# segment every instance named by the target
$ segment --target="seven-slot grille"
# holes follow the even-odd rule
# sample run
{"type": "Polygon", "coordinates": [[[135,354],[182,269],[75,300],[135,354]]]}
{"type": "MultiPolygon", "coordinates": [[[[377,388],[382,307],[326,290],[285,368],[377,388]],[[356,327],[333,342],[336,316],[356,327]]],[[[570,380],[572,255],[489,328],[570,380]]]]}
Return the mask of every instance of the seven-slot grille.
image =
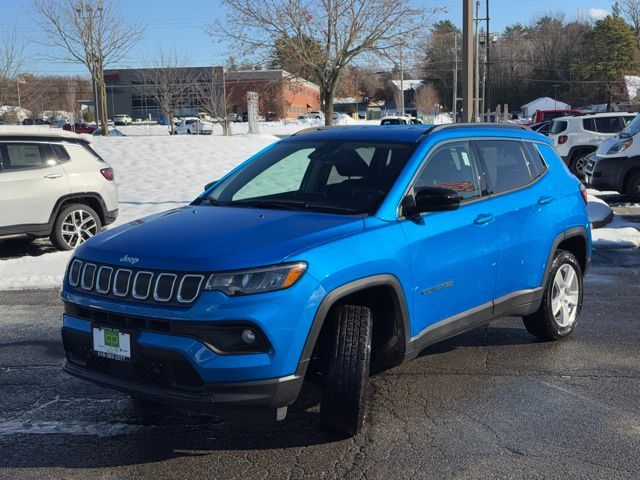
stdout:
{"type": "Polygon", "coordinates": [[[185,306],[194,302],[202,290],[206,275],[195,273],[169,272],[163,272],[106,265],[74,259],[68,270],[68,280],[71,287],[84,292],[117,299],[127,299],[140,302],[179,305],[185,306]]]}

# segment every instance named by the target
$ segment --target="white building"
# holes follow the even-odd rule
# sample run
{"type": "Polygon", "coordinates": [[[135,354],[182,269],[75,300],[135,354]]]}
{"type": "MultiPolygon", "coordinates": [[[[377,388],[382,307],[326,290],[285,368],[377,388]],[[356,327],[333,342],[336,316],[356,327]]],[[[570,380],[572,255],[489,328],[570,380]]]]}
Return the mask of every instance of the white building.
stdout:
{"type": "Polygon", "coordinates": [[[560,101],[554,99],[549,97],[541,97],[526,104],[521,107],[521,116],[524,118],[529,118],[533,116],[537,110],[567,110],[572,109],[570,105],[560,101]]]}

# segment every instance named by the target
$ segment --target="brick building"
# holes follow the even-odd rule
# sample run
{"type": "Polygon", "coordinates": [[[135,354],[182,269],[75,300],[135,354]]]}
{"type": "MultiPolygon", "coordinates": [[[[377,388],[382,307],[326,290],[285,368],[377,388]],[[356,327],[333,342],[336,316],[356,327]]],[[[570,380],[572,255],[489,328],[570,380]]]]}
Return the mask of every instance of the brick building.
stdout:
{"type": "MultiPolygon", "coordinates": [[[[320,108],[320,95],[318,86],[308,81],[294,76],[283,70],[228,71],[224,74],[227,103],[227,112],[241,114],[247,111],[247,92],[254,91],[259,94],[259,113],[264,116],[269,112],[274,112],[281,118],[295,118],[299,115],[320,108]]],[[[114,69],[105,71],[108,115],[110,119],[116,114],[127,114],[134,118],[148,118],[157,119],[164,114],[155,100],[153,92],[154,86],[145,75],[145,69],[114,69]]],[[[188,79],[189,91],[182,105],[173,112],[177,116],[192,116],[203,110],[202,105],[206,103],[202,92],[214,87],[221,90],[221,85],[216,86],[214,78],[214,67],[184,67],[181,78],[188,79]]]]}

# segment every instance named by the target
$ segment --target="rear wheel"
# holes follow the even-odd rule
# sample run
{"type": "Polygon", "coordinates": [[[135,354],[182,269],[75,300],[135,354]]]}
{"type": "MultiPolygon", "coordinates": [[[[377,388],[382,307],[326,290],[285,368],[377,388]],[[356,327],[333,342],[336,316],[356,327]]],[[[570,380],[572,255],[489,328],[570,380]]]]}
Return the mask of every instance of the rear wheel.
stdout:
{"type": "Polygon", "coordinates": [[[540,307],[536,312],[523,318],[525,326],[530,333],[543,340],[557,340],[569,336],[575,327],[580,314],[583,297],[583,283],[581,267],[576,257],[570,252],[563,250],[558,250],[555,255],[548,280],[540,307]]]}
{"type": "Polygon", "coordinates": [[[637,173],[632,174],[628,180],[625,186],[625,191],[626,195],[630,197],[632,200],[636,201],[640,200],[640,172],[635,172],[637,173]]]}
{"type": "Polygon", "coordinates": [[[332,340],[321,400],[321,420],[324,426],[355,436],[361,429],[366,417],[368,384],[370,364],[372,329],[372,314],[370,308],[354,305],[343,305],[334,309],[332,316],[329,320],[333,322],[332,340]]]}
{"type": "Polygon", "coordinates": [[[50,237],[51,241],[56,248],[60,250],[72,250],[99,232],[102,226],[99,215],[91,208],[84,204],[71,204],[62,208],[54,224],[50,237]]]}

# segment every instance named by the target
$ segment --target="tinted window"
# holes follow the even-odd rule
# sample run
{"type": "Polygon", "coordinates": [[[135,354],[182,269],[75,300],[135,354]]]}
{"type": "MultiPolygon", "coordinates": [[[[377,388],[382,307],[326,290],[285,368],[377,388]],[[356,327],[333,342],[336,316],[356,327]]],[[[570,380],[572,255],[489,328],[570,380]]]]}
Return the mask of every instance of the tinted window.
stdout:
{"type": "Polygon", "coordinates": [[[482,140],[476,142],[481,156],[486,166],[493,193],[499,193],[511,190],[525,185],[531,182],[537,175],[532,171],[532,167],[524,153],[520,142],[508,140],[482,140]]]}
{"type": "Polygon", "coordinates": [[[398,125],[406,123],[403,120],[399,119],[385,119],[381,121],[381,125],[398,125]]]}
{"type": "Polygon", "coordinates": [[[540,153],[536,147],[533,143],[526,142],[525,145],[528,151],[531,161],[532,169],[536,177],[541,176],[548,168],[543,159],[540,153]]]}
{"type": "Polygon", "coordinates": [[[61,162],[66,161],[70,159],[70,157],[64,146],[57,144],[52,144],[51,146],[58,161],[61,162]]]}
{"type": "Polygon", "coordinates": [[[16,170],[42,167],[55,165],[57,163],[50,146],[45,144],[11,143],[7,143],[0,146],[3,170],[16,170]]]}
{"type": "Polygon", "coordinates": [[[627,115],[629,116],[623,116],[622,119],[625,126],[625,127],[631,123],[634,120],[635,116],[631,115],[627,115]]]}
{"type": "Polygon", "coordinates": [[[437,187],[449,189],[458,193],[462,200],[466,200],[479,197],[481,193],[475,159],[469,144],[461,142],[448,144],[438,148],[428,157],[417,178],[414,185],[414,191],[422,187],[437,187]]]}
{"type": "Polygon", "coordinates": [[[595,132],[597,131],[596,128],[594,119],[583,119],[582,121],[584,130],[595,132]]]}
{"type": "Polygon", "coordinates": [[[552,112],[547,112],[543,114],[543,119],[542,117],[541,121],[553,120],[552,119],[565,116],[571,112],[559,111],[557,111],[552,112]]]}
{"type": "Polygon", "coordinates": [[[567,121],[554,120],[551,129],[551,133],[553,134],[557,134],[562,132],[566,130],[568,124],[567,121]]]}
{"type": "Polygon", "coordinates": [[[623,125],[620,117],[600,117],[595,119],[595,124],[598,132],[603,133],[616,133],[622,129],[623,125]]]}

